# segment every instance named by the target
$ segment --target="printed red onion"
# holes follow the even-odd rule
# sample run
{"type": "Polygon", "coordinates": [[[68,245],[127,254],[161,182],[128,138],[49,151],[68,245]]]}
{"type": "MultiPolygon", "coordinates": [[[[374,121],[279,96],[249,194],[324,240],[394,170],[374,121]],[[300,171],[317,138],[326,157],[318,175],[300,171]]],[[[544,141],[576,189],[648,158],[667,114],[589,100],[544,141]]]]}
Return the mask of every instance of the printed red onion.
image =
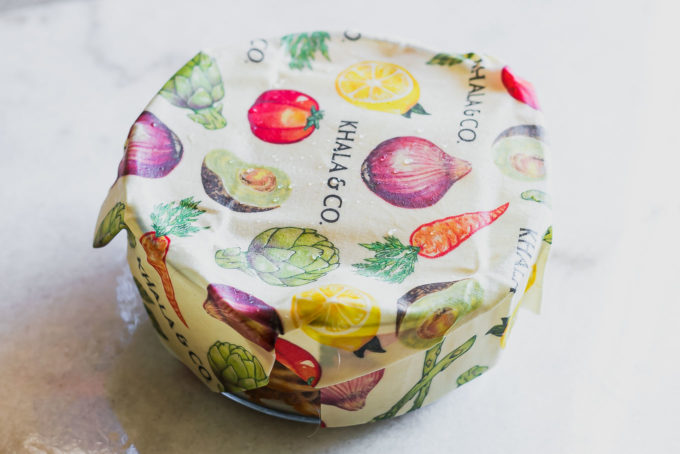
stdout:
{"type": "Polygon", "coordinates": [[[118,177],[126,175],[134,175],[149,178],[160,178],[165,176],[173,170],[180,161],[183,153],[183,147],[177,135],[172,131],[152,113],[144,110],[130,129],[125,145],[125,154],[119,165],[118,172],[118,177]]]}
{"type": "Polygon", "coordinates": [[[330,386],[321,389],[321,404],[332,405],[350,411],[356,411],[362,409],[365,405],[367,396],[382,378],[384,374],[384,368],[357,378],[330,386]]]}
{"type": "Polygon", "coordinates": [[[390,204],[404,208],[421,208],[428,207],[439,201],[454,183],[469,173],[472,167],[469,162],[449,155],[433,143],[425,139],[416,137],[395,137],[379,144],[368,156],[362,165],[361,171],[362,179],[370,190],[390,204]]]}

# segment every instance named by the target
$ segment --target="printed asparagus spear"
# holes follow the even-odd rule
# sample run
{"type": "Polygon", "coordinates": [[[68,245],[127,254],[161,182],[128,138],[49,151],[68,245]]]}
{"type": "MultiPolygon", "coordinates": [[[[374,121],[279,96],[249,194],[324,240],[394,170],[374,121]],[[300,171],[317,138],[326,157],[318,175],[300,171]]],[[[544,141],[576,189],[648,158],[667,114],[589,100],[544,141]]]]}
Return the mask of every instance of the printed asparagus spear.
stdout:
{"type": "Polygon", "coordinates": [[[470,338],[463,344],[448,354],[438,362],[394,405],[386,412],[375,417],[372,421],[377,421],[391,418],[395,416],[401,409],[405,405],[412,399],[422,390],[429,387],[430,383],[436,375],[444,370],[472,347],[476,339],[476,335],[470,338]]]}

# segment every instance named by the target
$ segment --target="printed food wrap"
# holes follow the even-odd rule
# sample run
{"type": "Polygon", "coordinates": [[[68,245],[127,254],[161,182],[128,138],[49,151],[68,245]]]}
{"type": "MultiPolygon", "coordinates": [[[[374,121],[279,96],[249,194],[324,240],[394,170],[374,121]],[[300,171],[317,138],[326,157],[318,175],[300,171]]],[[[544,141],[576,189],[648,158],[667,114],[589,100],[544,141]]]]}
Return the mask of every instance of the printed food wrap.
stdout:
{"type": "Polygon", "coordinates": [[[548,152],[540,109],[532,85],[494,57],[478,53],[443,53],[351,33],[314,32],[240,42],[230,47],[200,52],[173,75],[143,111],[129,131],[117,177],[102,208],[95,237],[95,247],[103,246],[122,229],[128,231],[128,262],[149,316],[163,344],[213,391],[229,393],[262,406],[316,418],[323,426],[344,426],[385,419],[416,409],[479,376],[494,364],[521,306],[538,312],[544,268],[552,240],[550,201],[546,183],[548,152]]]}

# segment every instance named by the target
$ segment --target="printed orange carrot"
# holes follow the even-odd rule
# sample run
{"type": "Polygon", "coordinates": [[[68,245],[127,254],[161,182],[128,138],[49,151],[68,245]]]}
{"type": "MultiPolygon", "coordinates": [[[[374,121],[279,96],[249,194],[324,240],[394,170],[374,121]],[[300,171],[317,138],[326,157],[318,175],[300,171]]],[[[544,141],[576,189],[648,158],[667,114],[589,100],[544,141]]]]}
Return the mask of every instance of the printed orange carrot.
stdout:
{"type": "Polygon", "coordinates": [[[507,210],[509,203],[505,203],[494,210],[466,213],[437,220],[420,226],[414,230],[409,239],[409,245],[405,245],[397,238],[391,235],[384,236],[385,242],[376,242],[359,245],[375,253],[374,257],[364,259],[364,263],[353,264],[359,273],[365,276],[374,277],[391,282],[400,283],[413,272],[419,255],[431,259],[446,255],[479,230],[491,224],[507,210]]]}
{"type": "Polygon", "coordinates": [[[140,243],[147,256],[147,261],[156,271],[160,277],[167,298],[171,306],[182,323],[188,328],[175,297],[175,293],[166,263],[166,258],[171,242],[170,235],[181,237],[186,237],[202,229],[191,225],[205,211],[198,208],[199,201],[195,201],[190,197],[177,202],[156,205],[150,216],[153,230],[143,234],[140,239],[140,243]]]}

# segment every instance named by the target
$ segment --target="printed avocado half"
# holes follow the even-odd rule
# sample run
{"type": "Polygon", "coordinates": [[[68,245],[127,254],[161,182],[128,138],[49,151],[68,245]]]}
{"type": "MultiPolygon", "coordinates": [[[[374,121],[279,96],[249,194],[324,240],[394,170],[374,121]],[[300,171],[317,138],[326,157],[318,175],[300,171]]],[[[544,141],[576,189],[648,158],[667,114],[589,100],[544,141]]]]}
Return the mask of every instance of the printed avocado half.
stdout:
{"type": "Polygon", "coordinates": [[[271,210],[280,206],[288,197],[291,190],[289,177],[279,169],[246,163],[227,150],[217,149],[209,152],[204,158],[201,171],[202,180],[205,191],[212,199],[234,211],[243,212],[258,212],[271,210]]]}
{"type": "Polygon", "coordinates": [[[408,347],[422,349],[429,348],[441,341],[444,336],[449,333],[456,321],[464,315],[476,309],[481,304],[483,297],[483,289],[475,279],[465,279],[460,281],[426,284],[413,288],[398,300],[397,323],[397,334],[400,341],[408,347]]]}
{"type": "Polygon", "coordinates": [[[543,128],[537,125],[517,125],[509,128],[502,132],[495,140],[493,145],[494,161],[503,174],[514,179],[526,181],[537,181],[545,178],[544,154],[545,145],[543,139],[543,128]]]}

